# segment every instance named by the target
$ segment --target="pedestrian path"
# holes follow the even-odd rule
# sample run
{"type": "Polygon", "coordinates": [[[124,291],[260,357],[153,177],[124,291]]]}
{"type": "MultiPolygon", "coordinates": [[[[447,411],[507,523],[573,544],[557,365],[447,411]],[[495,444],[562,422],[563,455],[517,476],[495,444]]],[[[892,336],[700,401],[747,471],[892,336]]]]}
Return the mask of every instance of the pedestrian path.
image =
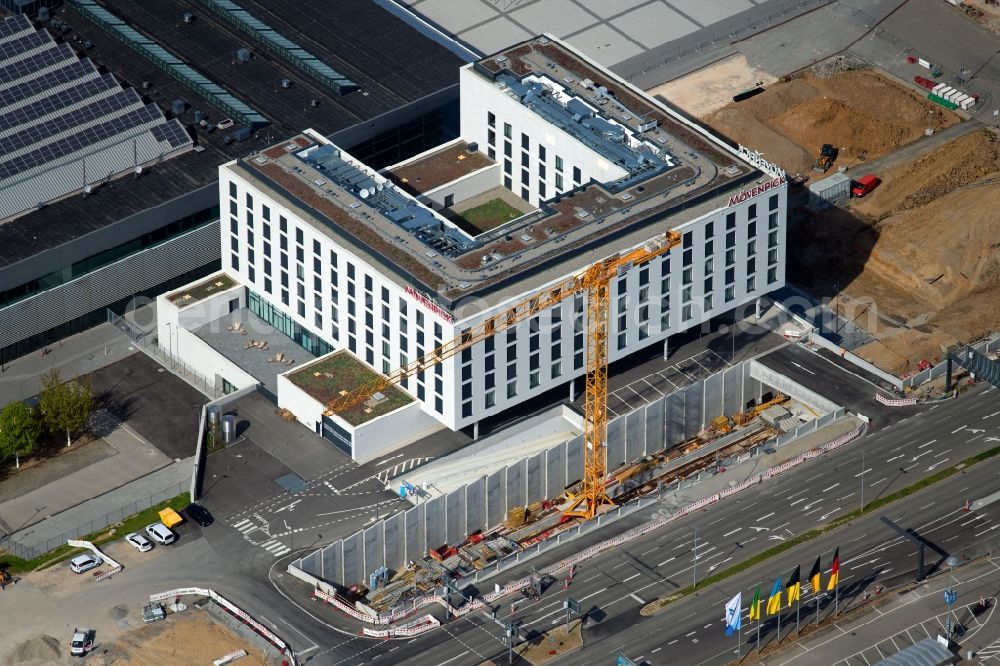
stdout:
{"type": "Polygon", "coordinates": [[[279,557],[291,551],[291,548],[280,541],[271,537],[267,529],[267,525],[260,524],[260,522],[250,518],[244,518],[231,526],[242,534],[245,540],[252,545],[259,546],[274,557],[279,557]]]}

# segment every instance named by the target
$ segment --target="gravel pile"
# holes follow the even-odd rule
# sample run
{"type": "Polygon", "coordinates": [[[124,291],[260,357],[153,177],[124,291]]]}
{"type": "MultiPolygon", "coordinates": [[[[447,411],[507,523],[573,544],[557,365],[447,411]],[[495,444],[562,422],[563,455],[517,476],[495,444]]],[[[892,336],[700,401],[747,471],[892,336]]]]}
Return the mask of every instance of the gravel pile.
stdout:
{"type": "Polygon", "coordinates": [[[842,54],[827,59],[813,66],[809,71],[817,78],[823,79],[829,78],[841,72],[870,68],[870,65],[864,60],[851,54],[842,54]]]}

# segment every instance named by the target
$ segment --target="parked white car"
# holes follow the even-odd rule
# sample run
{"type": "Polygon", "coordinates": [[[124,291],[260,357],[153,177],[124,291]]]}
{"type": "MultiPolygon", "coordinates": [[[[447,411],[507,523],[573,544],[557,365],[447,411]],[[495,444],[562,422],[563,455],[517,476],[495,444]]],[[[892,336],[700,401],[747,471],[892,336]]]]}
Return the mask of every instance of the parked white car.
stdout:
{"type": "Polygon", "coordinates": [[[145,529],[146,533],[155,541],[163,545],[167,545],[174,542],[176,539],[176,535],[161,522],[157,522],[147,526],[145,529]]]}
{"type": "Polygon", "coordinates": [[[147,552],[153,549],[153,543],[138,533],[130,533],[125,536],[125,541],[127,542],[140,552],[147,552]]]}
{"type": "Polygon", "coordinates": [[[104,563],[100,557],[90,553],[85,553],[74,557],[70,561],[70,568],[74,573],[81,574],[97,567],[104,563]]]}

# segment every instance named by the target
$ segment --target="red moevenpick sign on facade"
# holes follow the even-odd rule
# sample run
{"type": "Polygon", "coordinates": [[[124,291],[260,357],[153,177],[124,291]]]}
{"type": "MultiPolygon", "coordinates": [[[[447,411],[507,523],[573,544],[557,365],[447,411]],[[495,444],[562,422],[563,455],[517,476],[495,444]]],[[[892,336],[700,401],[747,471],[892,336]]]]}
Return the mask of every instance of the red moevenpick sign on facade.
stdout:
{"type": "Polygon", "coordinates": [[[751,198],[777,187],[785,184],[786,180],[784,176],[782,176],[761,184],[747,190],[744,190],[731,196],[728,205],[731,206],[744,202],[751,198]]]}

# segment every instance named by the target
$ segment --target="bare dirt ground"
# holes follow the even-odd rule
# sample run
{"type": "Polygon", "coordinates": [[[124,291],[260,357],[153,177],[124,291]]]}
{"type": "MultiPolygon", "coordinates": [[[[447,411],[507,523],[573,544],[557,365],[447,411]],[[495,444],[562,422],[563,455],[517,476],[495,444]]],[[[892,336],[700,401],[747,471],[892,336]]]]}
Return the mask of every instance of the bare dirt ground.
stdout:
{"type": "Polygon", "coordinates": [[[821,178],[810,170],[821,146],[827,142],[839,151],[835,165],[858,162],[858,156],[864,153],[867,159],[873,159],[921,137],[927,128],[941,129],[960,121],[958,116],[930,102],[918,94],[890,80],[850,57],[839,57],[825,62],[794,78],[769,86],[765,92],[742,102],[729,104],[701,118],[710,126],[733,141],[761,150],[766,158],[781,165],[789,173],[821,178]]]}
{"type": "Polygon", "coordinates": [[[695,117],[702,118],[730,103],[733,96],[745,90],[761,85],[769,85],[778,79],[761,70],[757,70],[750,66],[743,54],[737,54],[678,79],[660,85],[647,92],[662,99],[695,117]]]}
{"type": "Polygon", "coordinates": [[[139,627],[122,635],[113,642],[98,646],[87,659],[89,666],[185,666],[189,664],[208,664],[228,653],[238,649],[245,649],[249,655],[236,661],[240,666],[267,666],[269,662],[261,652],[253,648],[229,629],[218,623],[203,610],[189,609],[179,614],[172,614],[164,621],[139,627]]]}
{"type": "Polygon", "coordinates": [[[802,249],[791,258],[793,280],[819,296],[842,292],[832,302],[841,312],[875,335],[879,340],[857,350],[858,354],[897,375],[912,371],[920,360],[934,360],[942,355],[941,345],[974,341],[1000,328],[1000,218],[995,212],[1000,204],[1000,141],[985,129],[949,142],[913,161],[879,174],[883,182],[871,195],[847,208],[811,217],[790,226],[791,246],[802,249]]]}

